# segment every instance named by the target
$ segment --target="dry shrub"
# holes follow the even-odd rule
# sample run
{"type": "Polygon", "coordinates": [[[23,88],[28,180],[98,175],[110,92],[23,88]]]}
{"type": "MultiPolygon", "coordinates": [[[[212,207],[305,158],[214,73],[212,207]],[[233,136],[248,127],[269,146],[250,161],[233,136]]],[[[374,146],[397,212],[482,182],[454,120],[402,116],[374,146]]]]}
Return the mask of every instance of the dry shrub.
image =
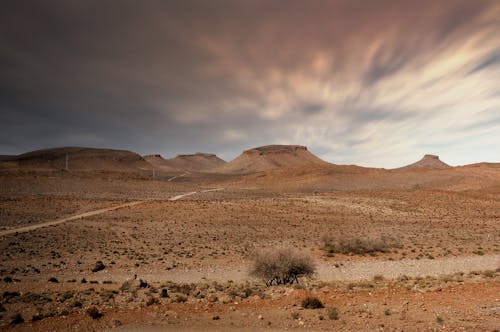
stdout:
{"type": "Polygon", "coordinates": [[[324,308],[324,306],[322,302],[316,297],[306,297],[302,302],[302,307],[306,309],[317,309],[324,308]]]}
{"type": "Polygon", "coordinates": [[[339,313],[337,308],[333,307],[332,307],[328,309],[328,315],[331,320],[338,320],[339,318],[339,313]]]}
{"type": "Polygon", "coordinates": [[[93,306],[91,307],[89,307],[86,311],[89,316],[93,318],[91,319],[98,319],[104,315],[96,308],[98,307],[93,306]]]}
{"type": "Polygon", "coordinates": [[[364,254],[378,252],[388,252],[392,248],[401,248],[401,244],[394,238],[383,236],[376,238],[345,238],[339,239],[329,236],[325,236],[323,239],[323,249],[329,254],[337,253],[348,254],[364,254]]]}
{"type": "Polygon", "coordinates": [[[290,249],[268,249],[256,252],[253,258],[251,271],[251,275],[266,280],[266,285],[279,284],[291,284],[298,281],[298,277],[311,275],[315,272],[315,267],[313,263],[312,258],[300,252],[290,249]]]}

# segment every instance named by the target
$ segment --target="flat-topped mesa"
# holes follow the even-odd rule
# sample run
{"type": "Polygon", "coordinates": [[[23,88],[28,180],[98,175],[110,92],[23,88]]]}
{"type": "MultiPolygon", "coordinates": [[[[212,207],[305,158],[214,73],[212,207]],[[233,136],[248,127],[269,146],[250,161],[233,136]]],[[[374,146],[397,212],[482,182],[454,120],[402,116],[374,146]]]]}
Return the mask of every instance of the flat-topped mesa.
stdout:
{"type": "Polygon", "coordinates": [[[59,148],[53,148],[33,151],[10,158],[10,160],[17,163],[21,167],[48,169],[65,169],[66,167],[70,170],[84,170],[127,171],[147,168],[149,165],[141,156],[133,152],[125,150],[106,149],[83,147],[63,147],[59,148]]]}
{"type": "Polygon", "coordinates": [[[304,151],[308,152],[307,147],[298,145],[267,145],[246,150],[242,153],[246,154],[250,154],[257,153],[262,155],[263,154],[289,153],[294,153],[298,151],[304,151]]]}
{"type": "Polygon", "coordinates": [[[179,158],[189,158],[194,157],[211,158],[215,158],[219,159],[215,154],[209,153],[197,152],[193,154],[180,154],[176,156],[179,158]]]}
{"type": "Polygon", "coordinates": [[[154,154],[150,155],[146,155],[142,157],[146,158],[163,158],[161,154],[154,154]]]}
{"type": "Polygon", "coordinates": [[[305,146],[295,145],[267,145],[246,150],[236,158],[230,162],[214,170],[214,171],[224,173],[237,173],[241,174],[271,170],[271,169],[291,167],[303,165],[320,164],[326,164],[326,162],[309,152],[305,146]]]}
{"type": "Polygon", "coordinates": [[[452,167],[450,166],[439,159],[439,156],[430,154],[425,154],[423,158],[420,160],[412,164],[405,166],[399,169],[442,169],[448,168],[452,167]]]}
{"type": "Polygon", "coordinates": [[[158,155],[145,156],[145,159],[157,169],[165,171],[207,171],[227,163],[212,153],[206,153],[198,152],[194,154],[182,154],[170,159],[165,159],[158,155]]]}

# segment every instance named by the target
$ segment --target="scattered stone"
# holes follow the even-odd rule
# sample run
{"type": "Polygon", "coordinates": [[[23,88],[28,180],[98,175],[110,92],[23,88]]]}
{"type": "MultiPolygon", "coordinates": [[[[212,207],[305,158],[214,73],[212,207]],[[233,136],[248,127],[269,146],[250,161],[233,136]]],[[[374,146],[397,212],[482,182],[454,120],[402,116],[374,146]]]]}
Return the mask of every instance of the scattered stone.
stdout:
{"type": "Polygon", "coordinates": [[[94,267],[93,269],[92,267],[92,272],[94,272],[94,273],[105,269],[105,266],[102,261],[98,260],[100,261],[97,261],[94,267]]]}

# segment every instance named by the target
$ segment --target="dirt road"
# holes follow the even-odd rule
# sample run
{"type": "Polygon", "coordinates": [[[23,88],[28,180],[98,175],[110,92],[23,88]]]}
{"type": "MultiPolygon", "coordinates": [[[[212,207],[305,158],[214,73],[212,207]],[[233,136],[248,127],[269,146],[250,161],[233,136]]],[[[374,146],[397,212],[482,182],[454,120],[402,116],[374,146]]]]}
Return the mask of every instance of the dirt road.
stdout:
{"type": "MultiPolygon", "coordinates": [[[[33,225],[9,229],[0,231],[0,236],[4,236],[17,233],[23,233],[32,231],[40,228],[58,225],[67,222],[71,221],[101,214],[123,208],[131,207],[147,202],[147,199],[142,201],[135,201],[111,207],[96,210],[87,212],[64,218],[52,221],[40,223],[33,225]]],[[[209,189],[198,191],[189,192],[184,194],[177,195],[170,198],[169,197],[169,201],[176,201],[185,197],[200,193],[223,190],[223,188],[217,188],[215,189],[209,189]]]]}

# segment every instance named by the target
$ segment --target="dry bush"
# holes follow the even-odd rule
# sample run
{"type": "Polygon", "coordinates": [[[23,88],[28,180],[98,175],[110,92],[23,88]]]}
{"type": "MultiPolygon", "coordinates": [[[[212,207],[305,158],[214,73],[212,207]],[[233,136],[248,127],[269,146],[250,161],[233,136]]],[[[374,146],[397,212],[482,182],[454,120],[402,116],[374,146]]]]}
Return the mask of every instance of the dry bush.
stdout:
{"type": "Polygon", "coordinates": [[[323,236],[323,249],[329,254],[337,253],[348,254],[362,254],[378,252],[388,252],[392,248],[401,248],[401,244],[394,238],[383,236],[376,238],[345,238],[339,239],[329,236],[323,236]]]}
{"type": "Polygon", "coordinates": [[[11,318],[10,325],[20,324],[24,322],[24,319],[20,313],[15,313],[11,318]]]}
{"type": "Polygon", "coordinates": [[[262,250],[255,253],[252,264],[251,275],[266,280],[266,285],[279,284],[291,284],[298,281],[298,277],[311,275],[315,272],[315,267],[313,263],[312,258],[300,252],[290,249],[270,249],[266,250],[262,250]]]}
{"type": "Polygon", "coordinates": [[[302,302],[302,307],[305,309],[317,309],[324,308],[324,306],[322,302],[316,297],[306,297],[302,302]]]}
{"type": "Polygon", "coordinates": [[[333,307],[332,307],[328,309],[328,315],[331,320],[338,320],[339,318],[339,313],[337,308],[333,307]]]}
{"type": "Polygon", "coordinates": [[[93,318],[91,319],[97,319],[103,316],[103,314],[94,306],[90,307],[86,310],[86,311],[89,316],[93,318]]]}

